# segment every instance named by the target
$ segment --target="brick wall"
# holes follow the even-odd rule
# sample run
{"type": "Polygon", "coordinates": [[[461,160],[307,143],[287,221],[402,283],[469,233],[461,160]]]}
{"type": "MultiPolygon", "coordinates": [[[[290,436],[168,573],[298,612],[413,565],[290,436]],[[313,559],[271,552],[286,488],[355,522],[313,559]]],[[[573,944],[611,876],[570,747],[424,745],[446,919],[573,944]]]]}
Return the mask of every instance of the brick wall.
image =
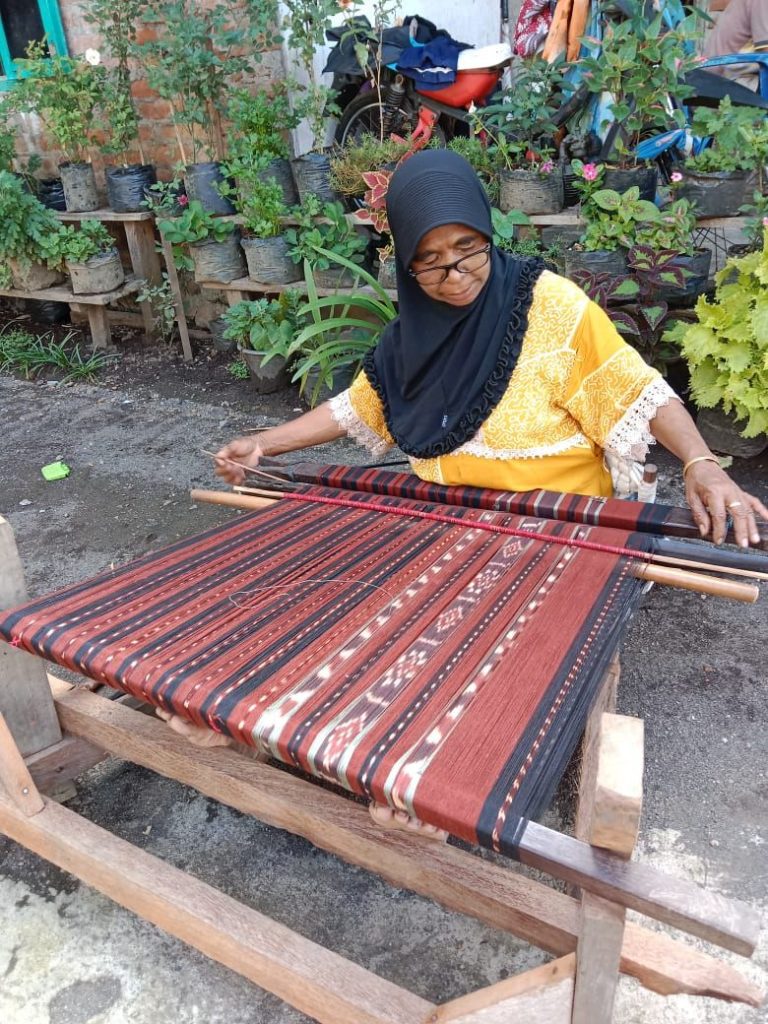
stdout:
{"type": "MultiPolygon", "coordinates": [[[[172,168],[180,160],[174,127],[170,121],[168,104],[150,89],[137,67],[133,89],[142,123],[140,127],[140,137],[146,161],[156,164],[160,179],[171,177],[172,168]]],[[[58,0],[70,55],[82,54],[87,48],[103,49],[100,38],[85,20],[84,13],[88,6],[87,0],[58,0]]],[[[54,175],[62,155],[46,136],[38,118],[29,114],[19,117],[19,137],[17,149],[22,159],[33,152],[43,156],[43,174],[54,175]]],[[[284,75],[281,52],[279,46],[265,54],[253,80],[254,87],[266,86],[284,75]]],[[[95,150],[91,156],[97,172],[97,180],[101,180],[104,164],[110,160],[95,150]]],[[[144,33],[151,32],[151,26],[139,30],[144,33]]],[[[208,0],[199,0],[204,6],[208,0]]]]}

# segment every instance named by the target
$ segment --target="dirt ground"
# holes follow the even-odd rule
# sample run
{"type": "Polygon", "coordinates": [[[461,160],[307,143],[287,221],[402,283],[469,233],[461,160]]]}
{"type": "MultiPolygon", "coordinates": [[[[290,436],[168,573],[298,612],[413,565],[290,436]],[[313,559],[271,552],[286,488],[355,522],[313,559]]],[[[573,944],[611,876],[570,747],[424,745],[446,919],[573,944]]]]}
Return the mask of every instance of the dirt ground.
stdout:
{"type": "MultiPolygon", "coordinates": [[[[73,582],[227,519],[232,511],[190,502],[189,487],[215,485],[209,460],[203,453],[242,431],[280,421],[301,408],[293,391],[258,400],[226,371],[227,358],[201,350],[194,364],[186,366],[169,350],[146,349],[128,340],[97,384],[65,385],[0,376],[0,510],[14,528],[32,595],[73,582]],[[39,468],[60,458],[73,469],[68,479],[46,484],[39,468]]],[[[765,910],[768,875],[767,595],[750,607],[656,587],[637,616],[624,643],[620,711],[646,719],[646,795],[639,858],[765,910]]],[[[82,776],[74,808],[105,827],[426,998],[439,1002],[498,980],[546,958],[512,938],[382,883],[286,833],[266,827],[175,783],[113,758],[82,776]]],[[[12,843],[0,839],[0,1021],[9,1024],[300,1024],[309,1019],[164,934],[12,843]]],[[[747,1024],[768,1021],[767,1012],[703,999],[654,997],[625,978],[621,984],[616,1020],[633,1024],[689,1024],[696,1021],[747,1024]]],[[[768,499],[768,457],[734,465],[736,479],[768,499]]],[[[680,501],[682,486],[671,462],[662,459],[662,500],[680,501]]],[[[768,943],[764,940],[744,972],[768,988],[768,943]]],[[[332,459],[364,462],[365,452],[346,443],[333,446],[332,459]]]]}

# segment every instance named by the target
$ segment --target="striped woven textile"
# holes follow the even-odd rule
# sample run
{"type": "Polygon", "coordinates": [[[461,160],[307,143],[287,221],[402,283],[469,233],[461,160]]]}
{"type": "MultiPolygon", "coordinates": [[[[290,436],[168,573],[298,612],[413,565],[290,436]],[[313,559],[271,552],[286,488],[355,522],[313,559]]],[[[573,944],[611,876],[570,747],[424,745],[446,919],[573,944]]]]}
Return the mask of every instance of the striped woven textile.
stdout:
{"type": "Polygon", "coordinates": [[[412,473],[396,472],[379,467],[297,464],[269,469],[272,474],[286,472],[286,479],[293,481],[438,503],[499,511],[619,529],[630,529],[658,535],[667,534],[700,539],[700,533],[688,509],[672,506],[549,491],[511,492],[465,486],[447,486],[423,481],[412,473]]]}
{"type": "MultiPolygon", "coordinates": [[[[457,524],[412,519],[370,510],[371,502],[422,509],[436,506],[359,494],[353,509],[282,500],[264,512],[235,516],[230,523],[2,614],[0,636],[16,645],[258,748],[286,763],[359,794],[405,810],[468,841],[513,854],[517,824],[542,810],[580,735],[593,695],[642,590],[627,558],[545,542],[549,536],[578,537],[613,545],[643,547],[641,535],[471,509],[440,506],[457,524]],[[485,531],[486,523],[532,529],[542,540],[525,540],[485,531]]],[[[315,488],[317,495],[338,495],[334,489],[315,488]]]]}

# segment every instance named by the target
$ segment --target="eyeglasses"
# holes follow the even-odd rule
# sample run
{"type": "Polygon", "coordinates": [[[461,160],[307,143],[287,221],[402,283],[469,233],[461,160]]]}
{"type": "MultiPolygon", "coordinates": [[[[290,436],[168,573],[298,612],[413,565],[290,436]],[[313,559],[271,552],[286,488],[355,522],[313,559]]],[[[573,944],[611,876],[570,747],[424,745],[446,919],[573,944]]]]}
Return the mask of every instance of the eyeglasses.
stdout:
{"type": "Polygon", "coordinates": [[[480,269],[487,264],[490,258],[491,243],[480,249],[450,264],[433,267],[420,271],[408,270],[409,275],[424,285],[440,285],[448,278],[450,271],[454,269],[463,274],[471,273],[480,269]]]}

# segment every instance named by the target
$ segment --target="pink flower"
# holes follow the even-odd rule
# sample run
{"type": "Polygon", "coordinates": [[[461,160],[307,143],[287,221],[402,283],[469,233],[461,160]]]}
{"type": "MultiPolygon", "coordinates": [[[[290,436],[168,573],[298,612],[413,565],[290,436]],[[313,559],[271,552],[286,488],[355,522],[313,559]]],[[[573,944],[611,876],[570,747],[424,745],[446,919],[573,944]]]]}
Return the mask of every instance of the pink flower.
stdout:
{"type": "Polygon", "coordinates": [[[768,228],[768,217],[764,217],[762,221],[764,227],[768,228]]]}
{"type": "Polygon", "coordinates": [[[582,174],[585,180],[591,182],[595,181],[599,175],[599,170],[598,166],[592,163],[583,165],[582,174]]]}
{"type": "Polygon", "coordinates": [[[188,205],[189,201],[188,196],[184,194],[177,196],[177,202],[179,206],[184,207],[188,205]]]}
{"type": "Polygon", "coordinates": [[[545,174],[549,174],[553,172],[554,168],[554,164],[552,160],[547,160],[541,164],[539,169],[540,173],[545,174]]]}
{"type": "Polygon", "coordinates": [[[676,171],[671,174],[670,179],[672,183],[677,183],[683,180],[683,173],[676,171]]]}

